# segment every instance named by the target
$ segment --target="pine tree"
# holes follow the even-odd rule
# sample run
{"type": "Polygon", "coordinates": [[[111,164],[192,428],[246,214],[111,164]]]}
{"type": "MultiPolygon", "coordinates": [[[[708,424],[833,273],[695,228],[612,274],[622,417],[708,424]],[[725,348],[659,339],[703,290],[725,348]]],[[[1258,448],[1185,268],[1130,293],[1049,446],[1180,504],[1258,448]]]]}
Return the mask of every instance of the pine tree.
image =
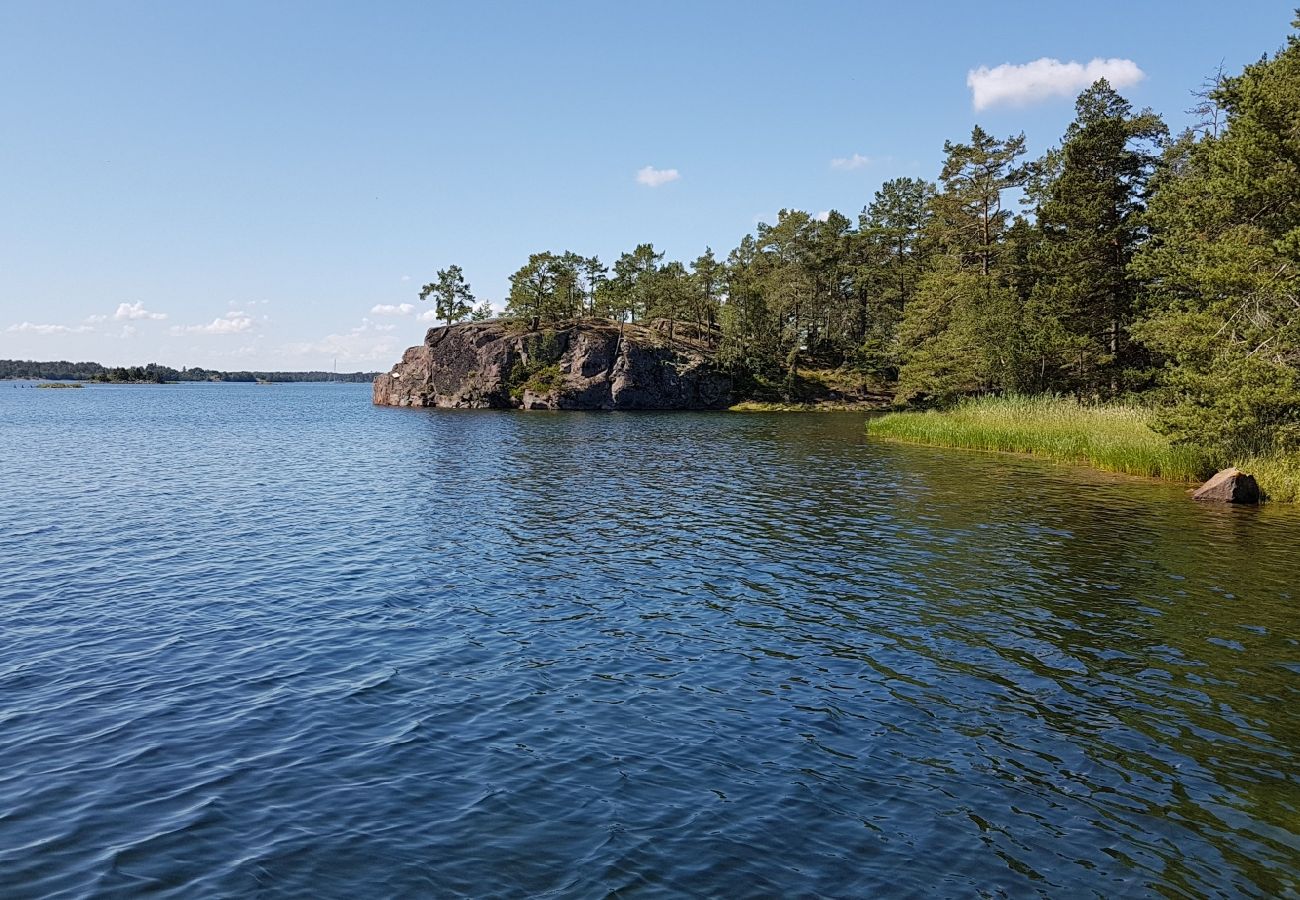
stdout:
{"type": "Polygon", "coordinates": [[[1133,329],[1134,336],[1164,356],[1167,364],[1162,382],[1170,404],[1161,421],[1164,430],[1179,441],[1209,448],[1229,462],[1254,453],[1300,451],[1300,126],[1300,35],[1292,34],[1282,50],[1247,67],[1240,75],[1223,79],[1210,96],[1224,116],[1221,130],[1185,134],[1168,149],[1156,179],[1147,219],[1152,238],[1134,260],[1133,271],[1145,281],[1146,318],[1133,329]]]}
{"type": "Polygon", "coordinates": [[[964,394],[1022,388],[1027,365],[1021,319],[1022,302],[1009,276],[1014,269],[1006,234],[1012,223],[1012,214],[1003,204],[1004,193],[1023,184],[1028,172],[1018,161],[1025,151],[1023,134],[999,141],[976,125],[969,144],[944,143],[947,158],[941,174],[941,191],[932,199],[926,239],[935,247],[930,263],[905,311],[898,335],[898,349],[904,361],[899,373],[898,398],[905,401],[922,399],[945,402],[964,394]]]}
{"type": "Polygon", "coordinates": [[[1144,233],[1140,221],[1148,181],[1168,129],[1149,109],[1135,115],[1130,105],[1103,78],[1082,93],[1076,101],[1076,118],[1067,130],[1060,149],[1045,157],[1029,194],[1035,199],[1039,241],[1027,258],[1038,278],[1031,295],[1031,309],[1040,321],[1040,369],[1047,388],[1087,394],[1118,394],[1124,368],[1136,362],[1126,336],[1133,317],[1137,284],[1128,267],[1144,233]]]}
{"type": "Polygon", "coordinates": [[[421,302],[433,295],[435,304],[435,317],[443,320],[448,325],[461,321],[470,314],[475,299],[468,284],[464,280],[462,269],[457,265],[453,265],[437,272],[435,282],[424,285],[418,294],[421,302]]]}

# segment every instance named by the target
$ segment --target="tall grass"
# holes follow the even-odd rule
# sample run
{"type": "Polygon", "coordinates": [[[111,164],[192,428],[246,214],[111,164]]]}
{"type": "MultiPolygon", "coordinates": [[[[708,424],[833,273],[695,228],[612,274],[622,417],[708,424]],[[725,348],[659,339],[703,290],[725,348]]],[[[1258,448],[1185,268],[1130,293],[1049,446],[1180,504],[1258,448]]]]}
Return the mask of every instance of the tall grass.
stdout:
{"type": "Polygon", "coordinates": [[[1257,481],[1267,500],[1281,502],[1300,502],[1300,455],[1292,454],[1251,458],[1237,463],[1238,468],[1255,476],[1257,481]]]}
{"type": "Polygon", "coordinates": [[[1055,397],[1011,397],[973,398],[945,411],[891,413],[868,422],[868,432],[877,437],[936,446],[1032,454],[1067,463],[1083,464],[1107,471],[1187,482],[1200,480],[1215,470],[1211,460],[1196,450],[1175,446],[1150,428],[1150,412],[1140,407],[1124,405],[1087,406],[1070,399],[1055,397]]]}

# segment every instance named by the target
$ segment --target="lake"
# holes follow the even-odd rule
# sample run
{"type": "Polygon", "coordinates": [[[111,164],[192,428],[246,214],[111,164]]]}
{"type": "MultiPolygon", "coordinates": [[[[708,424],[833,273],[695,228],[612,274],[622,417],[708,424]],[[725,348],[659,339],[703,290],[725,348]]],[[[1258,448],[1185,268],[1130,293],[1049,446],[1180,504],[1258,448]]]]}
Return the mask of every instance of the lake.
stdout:
{"type": "Polygon", "coordinates": [[[1300,896],[1300,516],[1292,507],[1236,508],[1193,504],[1180,487],[1003,456],[874,443],[856,414],[604,414],[429,411],[371,407],[366,384],[104,386],[43,392],[0,381],[0,895],[25,896],[747,896],[1300,896]]]}

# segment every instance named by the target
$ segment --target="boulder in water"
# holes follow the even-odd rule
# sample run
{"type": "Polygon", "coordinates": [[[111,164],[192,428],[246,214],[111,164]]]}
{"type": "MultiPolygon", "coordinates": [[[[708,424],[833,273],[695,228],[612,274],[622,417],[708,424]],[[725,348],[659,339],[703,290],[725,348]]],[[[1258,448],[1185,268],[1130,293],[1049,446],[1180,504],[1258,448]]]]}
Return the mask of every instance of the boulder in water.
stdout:
{"type": "Polygon", "coordinates": [[[1193,493],[1193,499],[1200,501],[1212,501],[1242,504],[1259,504],[1261,497],[1259,487],[1254,477],[1233,467],[1218,472],[1193,493]]]}

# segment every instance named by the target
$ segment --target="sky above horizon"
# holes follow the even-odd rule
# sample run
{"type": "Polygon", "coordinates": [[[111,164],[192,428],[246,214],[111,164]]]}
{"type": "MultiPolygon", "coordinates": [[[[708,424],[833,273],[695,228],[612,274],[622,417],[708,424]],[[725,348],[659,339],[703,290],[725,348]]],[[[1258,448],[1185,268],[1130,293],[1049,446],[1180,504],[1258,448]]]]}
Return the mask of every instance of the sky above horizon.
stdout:
{"type": "Polygon", "coordinates": [[[459,263],[478,297],[502,306],[510,276],[534,251],[570,249],[606,261],[644,241],[687,263],[710,245],[720,257],[783,207],[857,215],[883,181],[897,176],[937,177],[945,139],[963,140],[976,122],[998,137],[1025,131],[1031,157],[1057,142],[1073,115],[1073,97],[1097,75],[1109,76],[1136,108],[1151,106],[1176,131],[1189,124],[1192,93],[1221,63],[1228,74],[1280,47],[1290,32],[1294,0],[1283,2],[1000,2],[972,16],[966,4],[714,2],[612,3],[230,2],[216,3],[2,1],[0,18],[0,358],[272,370],[385,369],[429,327],[416,292],[440,268],[459,263]]]}

